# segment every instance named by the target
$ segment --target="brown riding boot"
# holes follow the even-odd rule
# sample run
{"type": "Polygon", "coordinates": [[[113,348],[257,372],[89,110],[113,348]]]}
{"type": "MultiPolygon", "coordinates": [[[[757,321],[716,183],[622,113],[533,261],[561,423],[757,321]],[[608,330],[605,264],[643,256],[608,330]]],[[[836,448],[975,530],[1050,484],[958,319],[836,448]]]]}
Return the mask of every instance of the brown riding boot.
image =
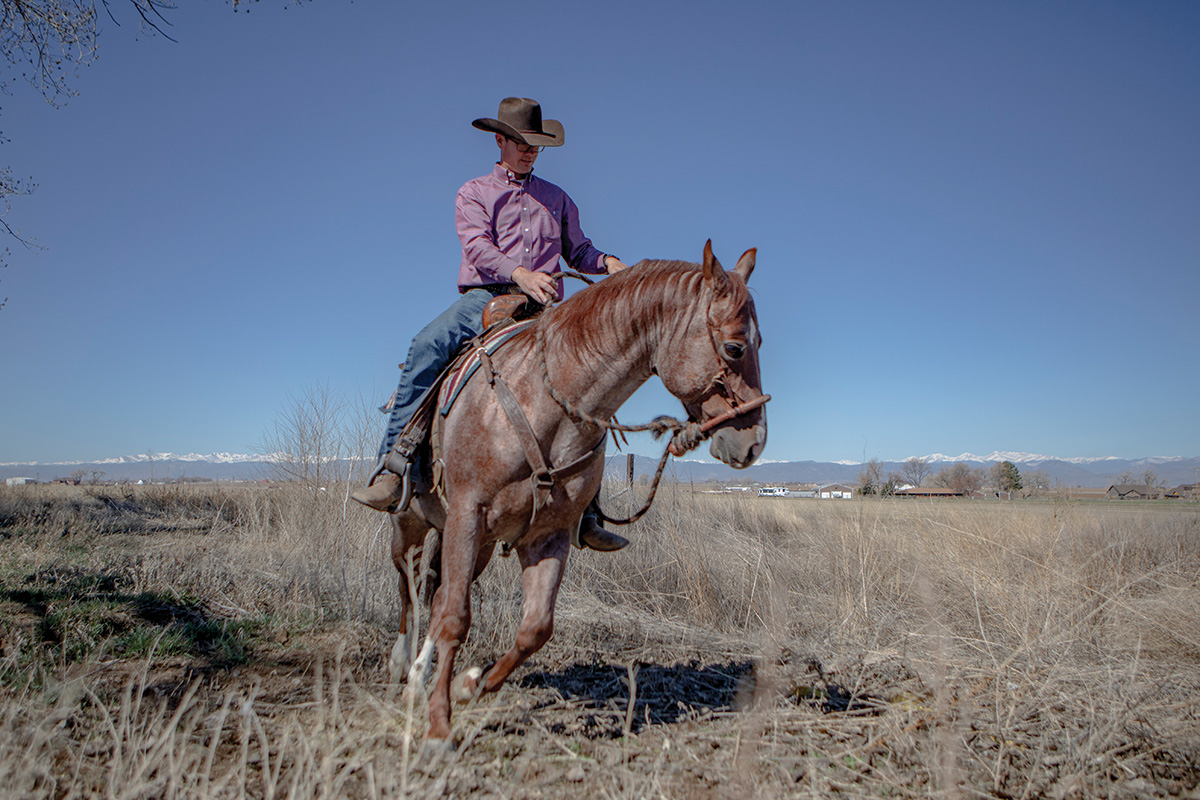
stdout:
{"type": "Polygon", "coordinates": [[[600,526],[598,517],[594,512],[593,507],[590,506],[581,519],[577,537],[574,542],[575,546],[581,549],[587,548],[602,552],[609,552],[619,550],[625,547],[630,543],[627,538],[611,532],[600,526]]]}
{"type": "Polygon", "coordinates": [[[410,462],[394,450],[377,467],[375,475],[367,487],[351,493],[353,499],[375,510],[387,513],[401,512],[406,510],[412,495],[410,462]]]}

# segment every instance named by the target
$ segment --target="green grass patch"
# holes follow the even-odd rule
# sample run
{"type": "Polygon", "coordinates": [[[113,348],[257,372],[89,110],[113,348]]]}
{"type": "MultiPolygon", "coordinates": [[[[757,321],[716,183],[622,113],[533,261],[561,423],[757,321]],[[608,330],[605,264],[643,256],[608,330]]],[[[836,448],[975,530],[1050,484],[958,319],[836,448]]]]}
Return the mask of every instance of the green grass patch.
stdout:
{"type": "MultiPolygon", "coordinates": [[[[237,620],[213,618],[197,596],[130,591],[130,581],[122,575],[57,565],[29,574],[8,573],[0,576],[0,602],[25,611],[25,629],[21,637],[5,637],[23,641],[22,653],[9,653],[14,663],[26,666],[46,658],[62,663],[74,663],[93,658],[138,658],[153,654],[157,656],[188,656],[204,659],[216,667],[245,664],[273,624],[268,618],[237,620]]],[[[0,633],[19,623],[0,620],[0,633]]]]}

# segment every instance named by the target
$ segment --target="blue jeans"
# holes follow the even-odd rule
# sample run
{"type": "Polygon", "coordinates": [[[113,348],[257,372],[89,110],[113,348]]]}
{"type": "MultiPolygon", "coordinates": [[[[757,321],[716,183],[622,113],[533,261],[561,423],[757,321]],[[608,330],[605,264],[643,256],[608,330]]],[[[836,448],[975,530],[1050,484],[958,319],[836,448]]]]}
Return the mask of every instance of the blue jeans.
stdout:
{"type": "Polygon", "coordinates": [[[494,295],[482,289],[472,289],[460,296],[458,300],[426,326],[414,337],[405,360],[384,437],[379,449],[379,459],[390,453],[397,439],[414,414],[425,395],[433,386],[438,377],[461,347],[472,338],[482,332],[482,311],[494,295]]]}

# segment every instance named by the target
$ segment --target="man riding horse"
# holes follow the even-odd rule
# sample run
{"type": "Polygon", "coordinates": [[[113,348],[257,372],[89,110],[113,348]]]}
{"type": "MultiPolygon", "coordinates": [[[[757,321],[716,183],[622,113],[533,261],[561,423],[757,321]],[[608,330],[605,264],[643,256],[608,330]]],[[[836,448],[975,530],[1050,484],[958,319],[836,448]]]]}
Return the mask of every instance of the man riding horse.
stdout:
{"type": "MultiPolygon", "coordinates": [[[[533,166],[542,149],[564,144],[564,128],[558,121],[542,118],[540,105],[532,99],[509,97],[500,102],[497,118],[476,118],[472,126],[494,134],[501,157],[490,173],[463,184],[456,198],[456,227],[463,249],[458,282],[461,297],[413,338],[394,398],[371,485],[352,494],[354,499],[379,511],[403,511],[412,493],[412,463],[420,437],[401,437],[423,400],[460,347],[483,331],[482,310],[496,296],[521,293],[542,306],[562,297],[562,280],[551,277],[563,257],[574,270],[586,273],[615,273],[627,267],[619,258],[596,249],[580,228],[578,207],[560,187],[533,175],[533,166]]],[[[599,527],[594,500],[584,515],[576,545],[602,551],[617,550],[627,545],[629,540],[599,527]]]]}

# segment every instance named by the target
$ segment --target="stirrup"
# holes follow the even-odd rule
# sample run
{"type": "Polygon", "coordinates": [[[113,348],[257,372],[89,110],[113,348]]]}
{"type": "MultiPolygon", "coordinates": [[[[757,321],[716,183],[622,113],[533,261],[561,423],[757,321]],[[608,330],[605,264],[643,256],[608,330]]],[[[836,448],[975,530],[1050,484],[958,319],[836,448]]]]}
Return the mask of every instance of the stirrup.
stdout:
{"type": "Polygon", "coordinates": [[[413,493],[412,486],[412,458],[406,458],[394,449],[381,461],[378,471],[385,469],[399,476],[401,484],[400,489],[401,497],[392,513],[401,513],[408,509],[413,493]]]}
{"type": "Polygon", "coordinates": [[[351,494],[353,499],[373,509],[389,513],[401,513],[408,509],[413,494],[411,461],[393,451],[381,459],[368,479],[368,486],[351,494]],[[393,473],[397,478],[398,486],[386,489],[378,479],[385,471],[393,473]]]}
{"type": "Polygon", "coordinates": [[[571,543],[579,549],[590,549],[600,552],[611,552],[622,549],[630,543],[625,537],[607,530],[600,526],[597,516],[586,512],[581,519],[571,543]]]}

